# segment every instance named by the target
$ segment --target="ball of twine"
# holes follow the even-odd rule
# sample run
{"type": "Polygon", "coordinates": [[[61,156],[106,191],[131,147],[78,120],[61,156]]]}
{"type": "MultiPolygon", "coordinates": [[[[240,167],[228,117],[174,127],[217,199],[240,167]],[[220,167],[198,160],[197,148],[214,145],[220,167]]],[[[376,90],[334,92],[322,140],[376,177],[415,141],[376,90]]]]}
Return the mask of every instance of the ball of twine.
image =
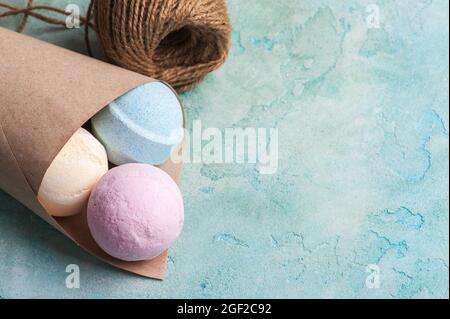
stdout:
{"type": "MultiPolygon", "coordinates": [[[[86,28],[86,36],[89,53],[90,49],[88,32],[90,25],[94,27],[107,57],[114,63],[125,68],[169,83],[179,92],[183,92],[194,87],[204,79],[208,73],[220,67],[225,61],[229,53],[231,28],[225,0],[91,0],[87,16],[80,19],[86,28]],[[93,26],[89,23],[93,17],[93,26]]],[[[48,10],[68,15],[64,10],[46,6],[33,6],[32,0],[29,0],[26,8],[20,8],[0,3],[0,5],[11,10],[0,15],[0,17],[17,14],[25,14],[18,31],[23,30],[29,15],[53,24],[63,24],[61,20],[50,18],[36,12],[38,10],[48,10]]]]}
{"type": "Polygon", "coordinates": [[[208,73],[216,69],[225,62],[229,51],[231,30],[225,0],[137,0],[133,1],[113,0],[95,0],[92,8],[98,35],[107,56],[120,66],[168,82],[179,91],[184,91],[193,87],[203,80],[208,73]]]}

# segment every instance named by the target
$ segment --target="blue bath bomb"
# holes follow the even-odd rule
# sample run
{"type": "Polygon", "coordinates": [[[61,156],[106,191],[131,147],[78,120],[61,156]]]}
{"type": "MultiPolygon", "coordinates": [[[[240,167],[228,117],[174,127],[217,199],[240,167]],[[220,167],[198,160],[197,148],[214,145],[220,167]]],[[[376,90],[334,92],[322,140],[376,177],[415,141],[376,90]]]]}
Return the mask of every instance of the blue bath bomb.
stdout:
{"type": "Polygon", "coordinates": [[[176,93],[167,85],[161,82],[152,82],[140,86],[130,91],[117,99],[92,118],[92,130],[94,134],[103,144],[107,151],[109,161],[117,165],[129,163],[144,163],[156,165],[164,163],[170,156],[172,149],[183,140],[183,119],[182,106],[176,93]]]}

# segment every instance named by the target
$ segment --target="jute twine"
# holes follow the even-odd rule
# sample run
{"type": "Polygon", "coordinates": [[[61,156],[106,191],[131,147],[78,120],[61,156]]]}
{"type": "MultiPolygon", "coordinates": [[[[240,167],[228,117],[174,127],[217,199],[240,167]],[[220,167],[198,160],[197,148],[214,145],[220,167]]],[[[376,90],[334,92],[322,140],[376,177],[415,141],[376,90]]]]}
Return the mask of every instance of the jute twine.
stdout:
{"type": "MultiPolygon", "coordinates": [[[[231,28],[226,6],[225,0],[91,0],[86,17],[80,17],[80,24],[85,27],[85,35],[88,51],[92,56],[89,39],[89,29],[95,29],[106,55],[117,65],[169,83],[180,93],[192,88],[202,81],[208,73],[216,69],[224,63],[229,53],[231,28]]],[[[44,10],[66,15],[70,14],[61,9],[50,6],[42,6],[34,5],[32,0],[28,0],[26,7],[22,8],[0,2],[0,6],[8,10],[0,14],[0,18],[13,15],[24,14],[18,29],[19,33],[23,31],[30,16],[52,24],[65,26],[65,20],[56,19],[39,13],[44,10]]]]}

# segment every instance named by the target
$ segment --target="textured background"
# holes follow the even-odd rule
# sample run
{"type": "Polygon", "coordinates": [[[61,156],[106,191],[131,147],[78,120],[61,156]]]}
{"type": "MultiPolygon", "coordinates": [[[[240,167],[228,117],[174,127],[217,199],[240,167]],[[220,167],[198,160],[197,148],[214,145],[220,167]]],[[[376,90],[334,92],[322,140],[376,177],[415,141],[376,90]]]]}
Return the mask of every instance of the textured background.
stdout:
{"type": "MultiPolygon", "coordinates": [[[[354,0],[350,1],[230,0],[229,7],[234,29],[232,54],[226,65],[198,88],[182,96],[190,120],[201,119],[204,127],[278,127],[280,160],[277,175],[259,176],[253,165],[186,165],[182,188],[185,196],[186,222],[183,233],[170,252],[167,279],[163,282],[143,279],[112,268],[82,251],[6,194],[0,191],[0,298],[27,297],[285,297],[413,298],[449,297],[449,135],[448,0],[354,0]],[[65,288],[65,266],[73,262],[81,267],[81,289],[65,288]],[[381,270],[381,289],[368,289],[365,284],[367,264],[377,264],[381,270]],[[366,8],[372,3],[378,4],[381,16],[380,28],[368,28],[366,8]]],[[[31,19],[25,33],[82,52],[84,48],[82,30],[62,30],[31,19]]],[[[20,20],[15,18],[0,19],[0,25],[15,28],[20,20]]],[[[37,1],[41,4],[51,4],[64,7],[68,1],[37,1]]],[[[86,10],[87,1],[72,1],[86,10]]]]}

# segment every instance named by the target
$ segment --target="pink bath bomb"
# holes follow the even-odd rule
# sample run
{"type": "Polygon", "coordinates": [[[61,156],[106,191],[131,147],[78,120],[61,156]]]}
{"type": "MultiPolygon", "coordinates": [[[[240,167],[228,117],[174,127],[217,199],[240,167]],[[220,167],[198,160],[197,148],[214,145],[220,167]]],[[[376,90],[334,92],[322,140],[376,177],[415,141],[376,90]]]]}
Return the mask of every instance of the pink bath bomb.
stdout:
{"type": "Polygon", "coordinates": [[[168,174],[158,168],[145,164],[127,164],[112,169],[101,178],[93,191],[89,200],[87,211],[87,218],[90,231],[98,245],[108,254],[119,259],[127,261],[149,260],[159,255],[171,245],[181,232],[184,220],[184,211],[182,195],[177,185],[168,174]]]}

